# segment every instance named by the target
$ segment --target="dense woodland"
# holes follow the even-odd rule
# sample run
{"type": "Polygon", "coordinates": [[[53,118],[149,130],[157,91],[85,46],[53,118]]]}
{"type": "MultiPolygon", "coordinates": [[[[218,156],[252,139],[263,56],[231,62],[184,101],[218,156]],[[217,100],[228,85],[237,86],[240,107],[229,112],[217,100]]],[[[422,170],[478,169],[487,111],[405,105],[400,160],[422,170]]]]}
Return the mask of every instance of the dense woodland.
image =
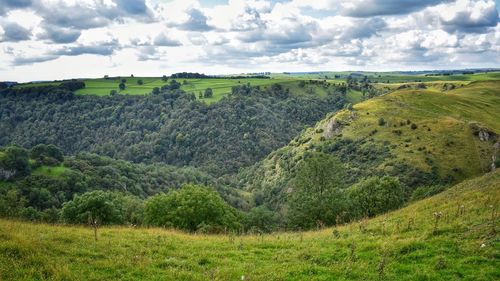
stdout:
{"type": "Polygon", "coordinates": [[[145,97],[119,95],[107,97],[77,96],[64,87],[41,87],[4,90],[0,95],[0,131],[4,132],[0,137],[0,146],[14,144],[27,148],[40,144],[53,144],[61,148],[65,154],[88,152],[139,163],[163,163],[178,166],[193,166],[216,176],[237,172],[239,168],[250,165],[261,159],[275,149],[286,144],[305,127],[313,124],[324,117],[326,113],[342,108],[345,103],[345,91],[332,87],[331,93],[327,96],[293,94],[279,85],[264,90],[244,85],[234,88],[230,96],[210,105],[195,100],[194,96],[166,87],[163,92],[145,97]]]}

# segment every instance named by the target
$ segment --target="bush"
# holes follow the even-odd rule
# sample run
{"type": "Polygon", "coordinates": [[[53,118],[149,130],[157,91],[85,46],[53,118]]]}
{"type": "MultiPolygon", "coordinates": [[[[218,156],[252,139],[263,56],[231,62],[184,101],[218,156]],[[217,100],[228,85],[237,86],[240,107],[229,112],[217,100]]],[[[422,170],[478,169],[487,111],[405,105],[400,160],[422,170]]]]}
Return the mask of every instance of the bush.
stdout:
{"type": "Polygon", "coordinates": [[[349,188],[349,196],[352,206],[352,213],[359,217],[367,216],[371,217],[400,207],[404,202],[405,193],[398,179],[394,177],[372,177],[362,181],[355,185],[349,188]]]}
{"type": "Polygon", "coordinates": [[[207,88],[204,93],[204,98],[211,98],[213,95],[213,90],[211,88],[207,88]]]}
{"type": "Polygon", "coordinates": [[[277,214],[264,206],[260,206],[254,208],[246,214],[245,219],[245,231],[256,232],[254,231],[268,233],[273,231],[277,229],[279,222],[279,218],[277,214]]]}
{"type": "Polygon", "coordinates": [[[379,126],[384,126],[386,123],[387,122],[383,119],[385,118],[379,118],[378,123],[379,126]]]}
{"type": "Polygon", "coordinates": [[[193,185],[187,185],[179,190],[164,194],[155,195],[147,200],[144,213],[145,222],[150,225],[177,228],[193,232],[196,231],[202,231],[219,232],[223,230],[235,230],[240,229],[239,216],[236,210],[228,205],[216,192],[206,187],[193,185]]]}

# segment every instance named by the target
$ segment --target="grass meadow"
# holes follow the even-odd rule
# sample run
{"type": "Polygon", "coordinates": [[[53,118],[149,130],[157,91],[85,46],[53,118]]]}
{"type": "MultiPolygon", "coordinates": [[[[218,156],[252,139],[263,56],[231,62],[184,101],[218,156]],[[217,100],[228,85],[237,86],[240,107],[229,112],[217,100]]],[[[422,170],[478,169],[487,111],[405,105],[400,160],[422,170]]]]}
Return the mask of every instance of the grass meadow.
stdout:
{"type": "Polygon", "coordinates": [[[436,196],[411,204],[403,209],[374,218],[316,231],[291,233],[286,232],[260,235],[213,235],[189,234],[177,231],[157,228],[107,227],[99,229],[99,240],[94,242],[92,230],[84,226],[49,225],[7,220],[0,220],[0,280],[399,280],[500,280],[500,248],[498,230],[498,205],[500,198],[500,170],[478,178],[466,181],[436,196]]]}

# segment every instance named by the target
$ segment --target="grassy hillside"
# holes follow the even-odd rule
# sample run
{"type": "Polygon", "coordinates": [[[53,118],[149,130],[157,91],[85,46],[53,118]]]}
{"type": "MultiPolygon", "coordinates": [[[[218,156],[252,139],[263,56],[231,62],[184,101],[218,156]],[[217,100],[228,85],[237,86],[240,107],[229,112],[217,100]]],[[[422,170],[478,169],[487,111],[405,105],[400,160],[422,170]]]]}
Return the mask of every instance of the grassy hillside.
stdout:
{"type": "MultiPolygon", "coordinates": [[[[446,92],[439,92],[435,90],[401,90],[357,104],[350,110],[344,110],[330,116],[304,132],[287,146],[270,154],[267,158],[242,174],[242,178],[248,182],[248,188],[275,188],[286,183],[293,175],[294,168],[306,151],[319,151],[339,156],[351,177],[351,181],[366,176],[387,174],[406,177],[414,173],[411,169],[450,181],[458,181],[487,172],[491,167],[493,155],[499,156],[499,149],[495,147],[500,131],[500,81],[472,82],[474,83],[446,92]],[[479,137],[487,134],[489,139],[479,137]]],[[[409,181],[417,181],[423,176],[416,174],[409,181]]],[[[429,183],[434,181],[438,178],[430,178],[429,183]]]]}
{"type": "Polygon", "coordinates": [[[99,230],[99,240],[94,242],[91,228],[47,225],[0,220],[0,280],[104,280],[108,279],[133,280],[371,280],[498,280],[500,276],[500,248],[498,232],[498,205],[500,198],[500,170],[475,179],[466,181],[434,197],[412,204],[405,208],[385,215],[335,228],[303,233],[278,233],[267,235],[244,236],[226,235],[192,235],[164,229],[136,229],[124,227],[106,227],[99,230]]]}
{"type": "MultiPolygon", "coordinates": [[[[392,152],[402,161],[407,161],[425,170],[432,168],[427,162],[432,162],[436,164],[442,174],[448,174],[456,167],[462,172],[456,175],[460,178],[473,176],[488,170],[494,145],[489,141],[482,141],[474,135],[475,125],[482,127],[498,135],[500,131],[500,113],[497,109],[500,105],[500,82],[476,82],[466,87],[444,93],[425,90],[410,90],[400,91],[356,105],[352,112],[343,112],[319,125],[327,132],[332,120],[354,117],[352,122],[342,130],[342,137],[354,139],[368,138],[375,142],[388,142],[392,152]],[[380,117],[384,119],[385,125],[379,125],[380,117]]],[[[312,135],[313,139],[323,136],[326,137],[328,133],[312,135]]]]}

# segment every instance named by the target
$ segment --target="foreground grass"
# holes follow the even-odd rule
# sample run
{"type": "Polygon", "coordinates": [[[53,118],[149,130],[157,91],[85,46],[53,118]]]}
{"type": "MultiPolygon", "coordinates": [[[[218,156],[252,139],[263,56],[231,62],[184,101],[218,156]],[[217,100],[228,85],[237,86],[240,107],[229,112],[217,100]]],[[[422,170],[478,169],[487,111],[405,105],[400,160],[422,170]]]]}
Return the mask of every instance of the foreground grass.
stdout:
{"type": "Polygon", "coordinates": [[[83,227],[56,226],[4,220],[0,220],[0,280],[244,280],[500,280],[500,239],[493,229],[498,219],[494,212],[500,199],[500,170],[479,178],[464,182],[434,197],[418,202],[400,210],[372,219],[354,223],[332,229],[299,233],[278,233],[267,235],[236,236],[232,235],[192,235],[164,229],[135,229],[124,227],[109,227],[101,229],[98,242],[94,242],[91,229],[83,227]],[[436,227],[436,213],[441,213],[436,227]]]}

